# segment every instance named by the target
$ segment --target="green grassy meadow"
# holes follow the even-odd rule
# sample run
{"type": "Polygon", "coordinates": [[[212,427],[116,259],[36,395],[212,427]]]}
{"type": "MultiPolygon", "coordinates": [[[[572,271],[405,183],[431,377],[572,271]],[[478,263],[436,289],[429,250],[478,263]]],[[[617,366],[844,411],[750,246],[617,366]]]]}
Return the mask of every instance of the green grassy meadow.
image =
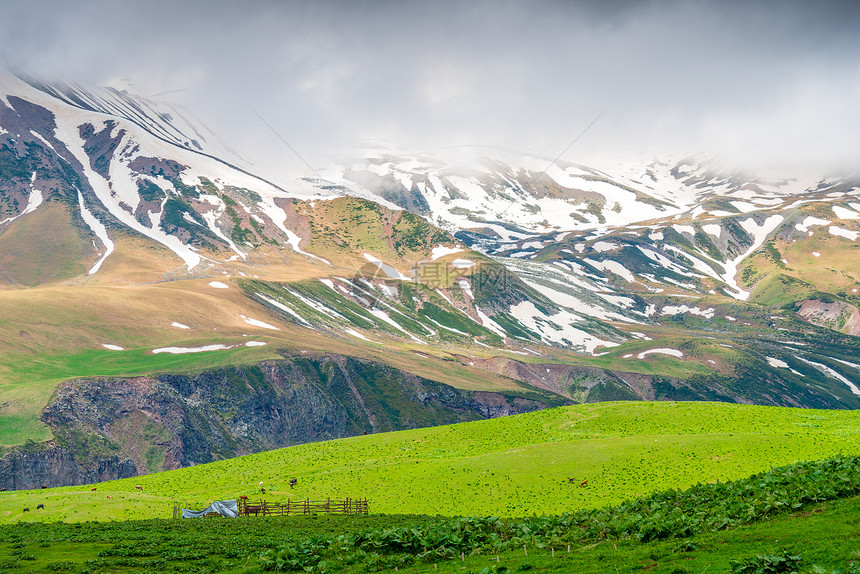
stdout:
{"type": "Polygon", "coordinates": [[[354,497],[368,498],[372,513],[394,514],[527,516],[534,513],[552,515],[575,510],[600,507],[668,488],[683,488],[694,484],[737,479],[774,466],[860,451],[860,412],[798,409],[713,403],[634,402],[579,405],[490,420],[312,443],[161,473],[98,484],[94,492],[87,486],[0,493],[0,522],[116,520],[170,517],[174,500],[199,509],[215,499],[233,499],[243,495],[275,501],[354,497]],[[296,476],[298,486],[291,491],[287,480],[296,476]],[[267,494],[260,494],[258,482],[266,484],[267,494]],[[22,512],[41,503],[46,508],[22,512]]]}
{"type": "Polygon", "coordinates": [[[110,522],[18,524],[0,526],[0,571],[29,572],[121,573],[144,572],[257,573],[268,570],[355,574],[366,572],[434,572],[484,574],[509,574],[513,572],[655,572],[673,574],[713,572],[831,574],[856,574],[860,569],[860,500],[857,496],[858,458],[847,457],[780,468],[723,485],[660,493],[630,503],[591,513],[507,521],[400,515],[181,520],[160,519],[110,522]]]}
{"type": "MultiPolygon", "coordinates": [[[[184,521],[159,520],[119,523],[20,525],[0,527],[0,569],[10,572],[139,572],[143,571],[248,573],[261,571],[258,555],[287,541],[334,534],[358,532],[370,528],[392,528],[433,522],[429,517],[332,517],[317,518],[257,519],[238,523],[224,520],[184,521]]],[[[666,574],[729,572],[732,560],[741,561],[765,554],[796,553],[802,556],[800,573],[854,573],[860,565],[860,499],[856,498],[820,504],[810,509],[732,530],[704,533],[682,540],[665,540],[643,543],[629,539],[568,546],[518,549],[435,562],[421,562],[397,568],[398,572],[427,573],[431,572],[487,574],[524,571],[562,573],[616,572],[620,573],[647,572],[666,574]]],[[[343,572],[395,572],[394,568],[370,568],[364,563],[343,572]]]]}

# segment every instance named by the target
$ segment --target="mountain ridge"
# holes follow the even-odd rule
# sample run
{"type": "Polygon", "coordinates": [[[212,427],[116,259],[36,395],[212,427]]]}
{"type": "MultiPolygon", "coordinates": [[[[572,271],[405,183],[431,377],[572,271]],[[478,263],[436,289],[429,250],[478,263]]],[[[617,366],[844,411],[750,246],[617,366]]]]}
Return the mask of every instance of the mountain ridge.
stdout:
{"type": "Polygon", "coordinates": [[[26,81],[7,75],[0,77],[0,274],[0,348],[9,359],[0,372],[1,443],[11,446],[50,434],[38,421],[58,384],[77,378],[190,372],[204,365],[310,350],[376,359],[413,376],[480,392],[531,387],[569,401],[686,399],[834,408],[860,408],[857,321],[860,304],[860,186],[853,176],[767,179],[718,168],[702,159],[651,160],[610,170],[528,156],[483,155],[467,166],[432,156],[374,152],[321,169],[314,178],[286,174],[275,184],[214,155],[231,153],[183,115],[171,115],[154,102],[115,90],[26,81]],[[31,383],[34,364],[46,371],[31,383]]]}

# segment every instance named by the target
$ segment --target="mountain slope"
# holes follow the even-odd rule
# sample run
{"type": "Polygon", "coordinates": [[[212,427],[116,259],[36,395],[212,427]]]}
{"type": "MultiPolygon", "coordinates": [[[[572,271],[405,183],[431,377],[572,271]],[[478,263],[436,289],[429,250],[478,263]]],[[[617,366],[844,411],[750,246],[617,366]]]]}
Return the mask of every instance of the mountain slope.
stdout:
{"type": "Polygon", "coordinates": [[[598,168],[509,153],[475,154],[468,164],[431,156],[373,152],[325,169],[312,179],[283,173],[275,184],[254,175],[252,167],[183,111],[118,90],[24,80],[0,73],[0,291],[0,445],[49,440],[56,433],[40,421],[59,384],[74,379],[85,389],[88,377],[194,376],[205,368],[249,365],[303,351],[372,359],[404,373],[468,392],[511,392],[523,399],[535,392],[562,402],[684,399],[827,408],[860,408],[860,269],[854,256],[860,237],[860,189],[855,178],[826,176],[773,180],[720,169],[704,158],[637,160],[598,168]]]}

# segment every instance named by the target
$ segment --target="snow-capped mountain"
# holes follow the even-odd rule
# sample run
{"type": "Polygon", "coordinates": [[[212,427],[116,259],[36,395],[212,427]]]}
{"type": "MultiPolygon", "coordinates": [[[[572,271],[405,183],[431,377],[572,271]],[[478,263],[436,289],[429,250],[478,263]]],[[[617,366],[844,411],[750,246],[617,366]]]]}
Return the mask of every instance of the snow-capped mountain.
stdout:
{"type": "Polygon", "coordinates": [[[184,264],[188,272],[218,263],[217,252],[244,259],[255,243],[273,238],[300,251],[298,236],[284,225],[287,215],[277,202],[307,195],[303,192],[289,193],[207,154],[164,113],[159,113],[145,102],[112,90],[85,92],[80,89],[44,87],[45,93],[8,74],[3,79],[4,96],[0,108],[5,164],[3,216],[0,225],[7,226],[52,198],[76,204],[78,216],[93,237],[98,256],[87,272],[93,275],[112,254],[116,242],[110,230],[121,228],[136,232],[170,249],[184,264]]]}
{"type": "Polygon", "coordinates": [[[479,155],[468,167],[420,156],[399,157],[388,154],[376,154],[343,169],[343,178],[363,185],[403,208],[424,214],[436,224],[456,230],[481,227],[506,240],[530,235],[577,230],[593,230],[597,233],[654,220],[683,219],[706,220],[780,207],[799,199],[810,200],[809,194],[846,193],[856,190],[857,181],[809,176],[804,182],[797,179],[770,180],[716,169],[708,159],[682,158],[671,160],[627,161],[607,170],[536,157],[509,154],[479,155]]]}
{"type": "MultiPolygon", "coordinates": [[[[765,179],[715,168],[713,162],[692,158],[632,161],[600,169],[520,154],[485,153],[464,166],[438,157],[374,152],[320,171],[318,178],[284,176],[275,184],[254,174],[252,167],[184,111],[114,89],[46,83],[5,74],[0,79],[0,280],[8,287],[128,280],[133,265],[139,281],[237,277],[249,303],[300,329],[372,346],[394,341],[413,354],[457,344],[502,353],[563,361],[600,360],[619,372],[691,373],[701,390],[693,396],[790,404],[860,405],[860,369],[850,359],[860,327],[860,272],[851,256],[860,237],[860,186],[851,178],[765,179]],[[56,240],[61,228],[68,249],[34,264],[20,249],[21,241],[47,246],[56,240]],[[742,355],[769,373],[762,388],[754,388],[755,369],[740,368],[742,355]],[[728,391],[717,380],[728,376],[745,380],[743,391],[728,391]],[[787,352],[780,329],[796,338],[797,348],[787,352]],[[811,391],[820,376],[828,381],[826,391],[811,391]],[[836,349],[823,339],[843,332],[836,349]],[[703,332],[714,341],[701,349],[703,332]],[[806,350],[812,335],[824,337],[806,350]],[[44,268],[58,269],[45,279],[44,268]]],[[[640,397],[650,394],[620,376],[618,384],[640,397]]],[[[554,391],[570,396],[564,384],[553,382],[554,391]]]]}

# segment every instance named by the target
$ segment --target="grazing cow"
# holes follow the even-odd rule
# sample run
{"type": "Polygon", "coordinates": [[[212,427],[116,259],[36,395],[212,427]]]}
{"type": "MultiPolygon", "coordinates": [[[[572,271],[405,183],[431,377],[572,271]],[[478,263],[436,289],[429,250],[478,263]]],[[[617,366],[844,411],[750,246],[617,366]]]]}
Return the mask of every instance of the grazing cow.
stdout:
{"type": "Polygon", "coordinates": [[[134,488],[136,490],[141,490],[142,492],[143,488],[142,485],[135,485],[134,488]]]}
{"type": "Polygon", "coordinates": [[[29,507],[25,507],[23,510],[23,512],[27,512],[31,510],[30,509],[29,507]]]}
{"type": "Polygon", "coordinates": [[[91,488],[91,491],[96,491],[97,489],[98,488],[95,487],[91,488]]]}
{"type": "Polygon", "coordinates": [[[243,500],[248,500],[248,496],[244,495],[240,495],[240,499],[243,500]]]}
{"type": "Polygon", "coordinates": [[[47,485],[42,484],[41,487],[43,489],[49,488],[47,486],[47,485]]]}
{"type": "Polygon", "coordinates": [[[113,497],[109,495],[108,494],[106,498],[109,499],[113,499],[113,497]]]}
{"type": "Polygon", "coordinates": [[[44,504],[38,504],[37,507],[37,509],[44,509],[44,504]]]}
{"type": "Polygon", "coordinates": [[[583,480],[579,485],[580,487],[584,487],[587,486],[587,480],[583,480]]]}
{"type": "Polygon", "coordinates": [[[575,483],[576,481],[574,477],[568,477],[568,482],[571,483],[575,483]]]}
{"type": "Polygon", "coordinates": [[[295,487],[297,483],[297,478],[293,478],[289,480],[290,487],[291,489],[295,487]]]}
{"type": "Polygon", "coordinates": [[[259,485],[261,493],[264,494],[266,493],[266,490],[264,486],[264,482],[262,481],[260,481],[259,485]]]}
{"type": "Polygon", "coordinates": [[[0,488],[0,491],[4,491],[8,490],[4,487],[2,488],[0,488]]]}

